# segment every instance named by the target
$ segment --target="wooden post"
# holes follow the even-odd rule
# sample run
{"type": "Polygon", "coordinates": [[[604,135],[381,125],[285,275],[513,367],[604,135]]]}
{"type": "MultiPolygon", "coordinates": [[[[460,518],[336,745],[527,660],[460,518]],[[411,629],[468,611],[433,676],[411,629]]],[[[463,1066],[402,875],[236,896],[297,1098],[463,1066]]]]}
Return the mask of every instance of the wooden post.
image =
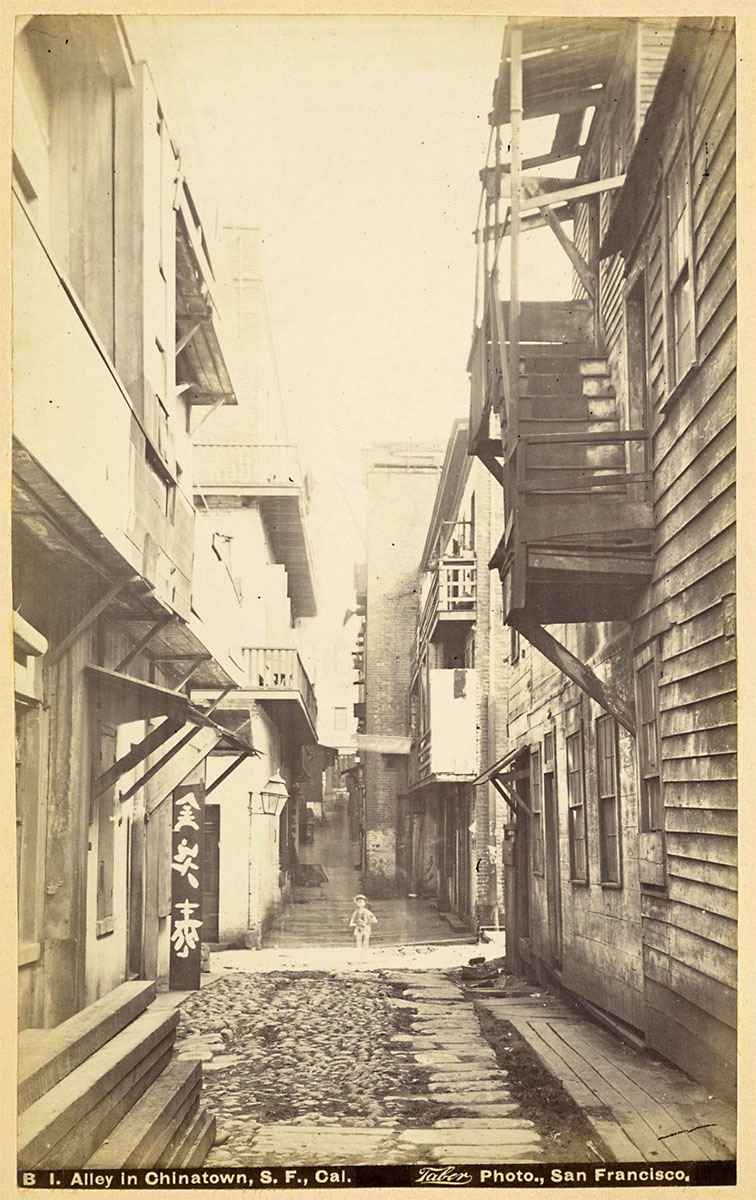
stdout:
{"type": "Polygon", "coordinates": [[[522,156],[521,129],[523,107],[522,92],[522,29],[515,25],[511,29],[510,54],[511,185],[510,208],[510,268],[509,393],[511,418],[508,429],[508,458],[515,451],[519,427],[520,290],[519,278],[522,156]]]}

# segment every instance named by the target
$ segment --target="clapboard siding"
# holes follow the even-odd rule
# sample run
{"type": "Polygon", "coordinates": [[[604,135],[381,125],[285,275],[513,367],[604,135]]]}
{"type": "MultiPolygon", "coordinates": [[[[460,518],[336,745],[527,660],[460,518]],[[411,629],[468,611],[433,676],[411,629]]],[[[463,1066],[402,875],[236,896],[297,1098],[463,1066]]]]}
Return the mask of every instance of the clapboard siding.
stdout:
{"type": "Polygon", "coordinates": [[[667,391],[664,339],[666,335],[661,209],[653,211],[636,253],[645,269],[647,297],[648,378],[655,419],[653,443],[655,538],[655,572],[641,626],[665,630],[658,639],[659,697],[667,889],[641,897],[647,1015],[646,1030],[650,1044],[691,1070],[683,1027],[698,1045],[697,1067],[712,1086],[732,1087],[732,1080],[715,1079],[706,1065],[734,1055],[736,954],[737,827],[736,688],[735,642],[722,599],[735,587],[735,296],[734,39],[703,32],[694,61],[685,69],[689,83],[664,125],[648,134],[658,139],[663,174],[684,135],[686,104],[690,129],[694,291],[696,308],[697,363],[670,396],[667,391]]]}

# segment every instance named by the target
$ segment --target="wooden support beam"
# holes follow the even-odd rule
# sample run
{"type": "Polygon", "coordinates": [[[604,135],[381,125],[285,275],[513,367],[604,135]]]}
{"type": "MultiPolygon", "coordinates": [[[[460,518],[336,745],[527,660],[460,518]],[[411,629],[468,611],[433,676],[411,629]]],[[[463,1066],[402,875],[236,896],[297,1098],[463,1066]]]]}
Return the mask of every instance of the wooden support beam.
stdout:
{"type": "Polygon", "coordinates": [[[119,796],[119,800],[123,802],[129,799],[137,792],[171,760],[198,732],[199,727],[192,723],[186,733],[124,793],[119,796]]]}
{"type": "MultiPolygon", "coordinates": [[[[491,781],[510,807],[516,813],[518,808],[522,809],[529,817],[533,816],[531,808],[515,788],[510,789],[500,776],[494,776],[491,781]]],[[[529,778],[530,773],[528,769],[523,776],[529,778]]]]}
{"type": "Polygon", "coordinates": [[[222,701],[230,691],[234,690],[236,684],[229,684],[219,695],[212,703],[208,709],[202,710],[202,716],[207,717],[214,712],[216,708],[220,705],[222,701]]]}
{"type": "MultiPolygon", "coordinates": [[[[526,171],[562,161],[580,157],[585,147],[578,144],[574,144],[558,152],[553,151],[524,159],[522,163],[522,169],[526,171]]],[[[480,170],[479,174],[482,184],[487,184],[494,171],[494,167],[486,167],[480,170]]],[[[501,164],[501,173],[509,174],[511,165],[508,161],[501,164]]]]}
{"type": "Polygon", "coordinates": [[[528,617],[525,612],[515,610],[510,613],[507,623],[517,630],[551,662],[621,724],[632,736],[636,737],[636,719],[634,709],[624,699],[615,688],[603,682],[590,667],[583,663],[542,626],[528,617]]]}
{"type": "Polygon", "coordinates": [[[176,345],[175,352],[176,358],[183,351],[203,325],[204,321],[200,319],[180,338],[176,345]]]}
{"type": "MultiPolygon", "coordinates": [[[[626,176],[623,174],[612,177],[581,184],[547,194],[550,206],[579,200],[611,190],[616,190],[624,185],[626,176]]],[[[523,211],[540,208],[543,201],[542,197],[525,197],[520,204],[523,211]]]]}
{"type": "MultiPolygon", "coordinates": [[[[490,240],[494,239],[499,242],[510,233],[509,213],[506,219],[496,226],[492,225],[482,230],[477,230],[473,235],[477,241],[490,240]]],[[[521,232],[529,231],[547,226],[547,222],[544,216],[537,210],[532,210],[521,216],[520,226],[521,232]]],[[[563,202],[559,207],[555,207],[555,214],[560,221],[573,220],[573,215],[570,206],[563,202]]]]}
{"type": "Polygon", "coordinates": [[[211,660],[211,656],[207,655],[197,656],[189,668],[182,677],[174,690],[178,691],[182,690],[203,663],[211,660]]]}
{"type": "Polygon", "coordinates": [[[501,796],[514,813],[517,811],[516,804],[505,788],[501,784],[497,777],[493,776],[490,781],[501,796]]]}
{"type": "Polygon", "coordinates": [[[130,751],[124,755],[94,781],[92,798],[96,799],[117,782],[120,777],[135,767],[156,750],[166,741],[180,730],[184,723],[182,719],[177,721],[166,718],[140,742],[132,747],[130,751]]]}
{"type": "Polygon", "coordinates": [[[539,208],[560,245],[567,255],[576,271],[584,288],[592,300],[595,300],[597,293],[597,277],[577,249],[574,243],[565,233],[560,222],[549,205],[544,205],[539,208]]]}
{"type": "Polygon", "coordinates": [[[490,447],[483,445],[476,450],[476,455],[503,488],[505,481],[503,465],[498,459],[490,448],[490,447]]]}
{"type": "Polygon", "coordinates": [[[144,650],[152,639],[163,629],[169,624],[173,623],[176,619],[173,614],[167,614],[155,623],[146,635],[135,644],[132,648],[113,670],[120,673],[144,650]]]}
{"type": "Polygon", "coordinates": [[[58,645],[49,650],[45,658],[45,664],[48,668],[59,660],[112,602],[126,585],[140,581],[141,576],[135,575],[114,583],[100,598],[85,615],[63,639],[58,645]]]}
{"type": "MultiPolygon", "coordinates": [[[[190,438],[193,439],[198,431],[210,417],[234,395],[223,393],[219,398],[211,397],[207,402],[214,399],[215,401],[206,413],[205,412],[197,425],[191,431],[190,438]]],[[[193,403],[204,403],[206,402],[195,399],[193,403]]]]}
{"type": "Polygon", "coordinates": [[[221,775],[206,788],[205,795],[206,798],[222,783],[227,779],[229,775],[249,757],[247,754],[241,754],[223,771],[221,775]]]}
{"type": "MultiPolygon", "coordinates": [[[[534,174],[527,174],[523,171],[521,178],[521,194],[523,198],[548,200],[549,195],[576,187],[596,182],[595,178],[581,177],[553,177],[534,174]]],[[[511,171],[502,177],[500,187],[496,194],[497,198],[507,200],[511,199],[511,171]]]]}

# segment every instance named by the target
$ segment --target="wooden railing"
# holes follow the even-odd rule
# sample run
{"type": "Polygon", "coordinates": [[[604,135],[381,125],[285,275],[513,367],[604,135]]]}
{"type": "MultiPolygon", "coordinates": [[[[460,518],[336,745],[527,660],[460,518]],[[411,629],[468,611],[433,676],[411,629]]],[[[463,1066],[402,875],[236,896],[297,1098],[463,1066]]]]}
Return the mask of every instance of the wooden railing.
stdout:
{"type": "Polygon", "coordinates": [[[251,688],[258,688],[275,690],[298,691],[301,695],[306,709],[314,726],[317,727],[317,705],[314,690],[297,651],[292,648],[255,648],[245,647],[244,652],[247,665],[247,679],[251,688]]]}
{"type": "Polygon", "coordinates": [[[431,574],[430,586],[420,618],[413,652],[412,673],[416,671],[421,650],[429,641],[435,620],[439,615],[466,612],[474,619],[477,600],[477,569],[473,556],[466,556],[458,558],[445,558],[431,574]]]}
{"type": "Polygon", "coordinates": [[[417,779],[425,779],[430,774],[431,760],[431,734],[429,729],[419,740],[417,748],[417,779]]]}

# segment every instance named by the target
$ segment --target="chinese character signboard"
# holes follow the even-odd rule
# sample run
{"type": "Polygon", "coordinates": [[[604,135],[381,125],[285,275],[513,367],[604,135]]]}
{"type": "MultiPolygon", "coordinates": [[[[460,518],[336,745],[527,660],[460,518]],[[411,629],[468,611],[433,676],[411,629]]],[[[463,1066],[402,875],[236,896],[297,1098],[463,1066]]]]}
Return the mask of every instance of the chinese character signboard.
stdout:
{"type": "Polygon", "coordinates": [[[172,887],[171,898],[171,938],[169,984],[171,990],[186,990],[199,989],[200,983],[202,926],[202,874],[204,811],[204,780],[199,778],[194,782],[185,782],[173,792],[171,860],[172,887]]]}

